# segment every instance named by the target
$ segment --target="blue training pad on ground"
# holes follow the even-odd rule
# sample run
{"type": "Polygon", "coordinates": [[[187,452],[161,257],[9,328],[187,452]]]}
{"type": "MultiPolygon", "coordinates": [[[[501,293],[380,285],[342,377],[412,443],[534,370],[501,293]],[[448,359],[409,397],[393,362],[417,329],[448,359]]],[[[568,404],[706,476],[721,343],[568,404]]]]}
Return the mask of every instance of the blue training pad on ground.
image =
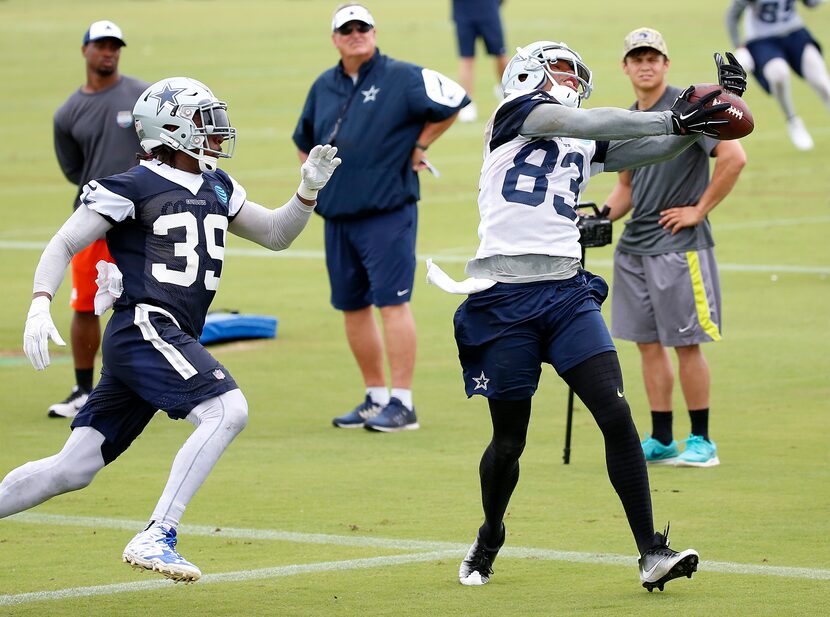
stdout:
{"type": "Polygon", "coordinates": [[[207,314],[200,342],[205,345],[243,339],[266,338],[275,338],[276,334],[278,321],[276,317],[263,315],[243,314],[232,312],[213,312],[207,314]]]}

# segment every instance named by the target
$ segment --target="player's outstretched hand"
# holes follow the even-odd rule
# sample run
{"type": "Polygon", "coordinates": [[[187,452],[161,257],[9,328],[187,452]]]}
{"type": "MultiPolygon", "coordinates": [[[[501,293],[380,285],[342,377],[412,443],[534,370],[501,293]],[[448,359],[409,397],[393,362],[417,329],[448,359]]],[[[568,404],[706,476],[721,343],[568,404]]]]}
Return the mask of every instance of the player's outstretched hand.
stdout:
{"type": "Polygon", "coordinates": [[[673,134],[678,135],[685,135],[700,133],[712,137],[719,137],[717,126],[729,123],[727,119],[716,119],[711,116],[731,107],[728,103],[713,105],[706,107],[708,103],[721,94],[722,90],[715,90],[701,97],[693,102],[689,102],[690,97],[695,90],[695,86],[690,86],[678,96],[670,109],[672,116],[673,134]]]}
{"type": "Polygon", "coordinates": [[[60,346],[65,346],[65,343],[57,331],[50,314],[50,299],[44,295],[33,298],[25,325],[23,345],[25,354],[36,370],[44,370],[50,363],[48,348],[48,343],[50,339],[60,346]]]}
{"type": "Polygon", "coordinates": [[[747,74],[742,65],[731,52],[726,52],[726,63],[722,55],[716,51],[714,57],[718,72],[718,84],[725,89],[739,96],[743,95],[747,88],[747,74]]]}
{"type": "Polygon", "coordinates": [[[299,196],[309,200],[316,200],[317,192],[323,188],[331,177],[335,169],[342,163],[341,159],[336,157],[337,151],[336,147],[327,144],[314,146],[310,152],[306,160],[301,167],[301,183],[298,192],[299,196]]]}

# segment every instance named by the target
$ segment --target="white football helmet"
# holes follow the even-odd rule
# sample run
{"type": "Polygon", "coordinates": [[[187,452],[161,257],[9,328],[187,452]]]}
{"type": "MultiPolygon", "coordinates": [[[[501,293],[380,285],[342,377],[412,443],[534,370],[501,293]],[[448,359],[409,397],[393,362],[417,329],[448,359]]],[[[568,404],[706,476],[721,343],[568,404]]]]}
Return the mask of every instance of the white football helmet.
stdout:
{"type": "Polygon", "coordinates": [[[236,129],[231,126],[227,114],[227,104],[217,99],[207,86],[196,80],[184,77],[175,77],[161,80],[147,88],[140,96],[133,109],[134,123],[142,148],[148,153],[162,144],[176,150],[180,150],[199,161],[199,169],[204,172],[216,170],[218,158],[231,158],[235,149],[236,129]],[[212,149],[207,135],[221,136],[226,148],[212,149]]]}
{"type": "Polygon", "coordinates": [[[517,48],[517,52],[509,62],[502,76],[502,87],[506,96],[515,91],[529,91],[542,88],[548,79],[552,85],[548,92],[560,103],[569,107],[579,107],[583,99],[589,98],[592,88],[592,73],[582,60],[580,55],[565,44],[549,41],[537,41],[523,48],[517,48]],[[558,84],[553,76],[567,74],[553,69],[549,65],[563,59],[570,63],[579,84],[577,90],[558,84]]]}

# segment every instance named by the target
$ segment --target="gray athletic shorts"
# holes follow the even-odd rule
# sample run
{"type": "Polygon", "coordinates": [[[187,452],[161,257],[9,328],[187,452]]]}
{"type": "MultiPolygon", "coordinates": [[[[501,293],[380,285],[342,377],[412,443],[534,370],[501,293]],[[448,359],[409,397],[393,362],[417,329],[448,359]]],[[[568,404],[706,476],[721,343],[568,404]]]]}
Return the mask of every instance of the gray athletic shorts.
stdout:
{"type": "Polygon", "coordinates": [[[721,299],[718,272],[713,249],[646,256],[615,251],[611,309],[612,337],[643,343],[658,342],[666,347],[679,347],[720,340],[721,316],[721,299]]]}

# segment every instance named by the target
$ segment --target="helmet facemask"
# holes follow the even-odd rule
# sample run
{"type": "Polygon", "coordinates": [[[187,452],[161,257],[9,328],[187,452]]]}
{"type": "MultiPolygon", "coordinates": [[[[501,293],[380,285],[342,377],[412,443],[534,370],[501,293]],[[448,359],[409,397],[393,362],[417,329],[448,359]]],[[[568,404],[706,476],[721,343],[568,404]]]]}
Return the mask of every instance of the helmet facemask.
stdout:
{"type": "Polygon", "coordinates": [[[230,125],[227,113],[227,104],[221,101],[207,101],[197,105],[179,105],[170,114],[187,121],[188,126],[180,126],[176,134],[178,144],[173,146],[199,161],[199,167],[202,172],[215,171],[217,167],[217,158],[232,158],[235,149],[236,129],[230,125]],[[215,149],[211,147],[210,137],[222,137],[222,145],[215,149]]]}

